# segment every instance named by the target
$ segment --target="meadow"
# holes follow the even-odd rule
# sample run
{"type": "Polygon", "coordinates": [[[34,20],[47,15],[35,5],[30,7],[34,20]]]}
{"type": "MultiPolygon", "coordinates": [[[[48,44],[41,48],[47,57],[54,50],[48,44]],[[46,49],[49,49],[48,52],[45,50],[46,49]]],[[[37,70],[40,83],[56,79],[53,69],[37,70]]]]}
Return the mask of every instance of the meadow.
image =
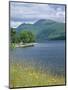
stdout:
{"type": "Polygon", "coordinates": [[[34,67],[30,64],[30,65],[26,63],[12,63],[10,66],[10,88],[25,87],[40,86],[56,85],[64,85],[65,83],[65,79],[63,75],[60,76],[56,75],[52,75],[52,73],[47,71],[43,72],[43,71],[34,67]]]}

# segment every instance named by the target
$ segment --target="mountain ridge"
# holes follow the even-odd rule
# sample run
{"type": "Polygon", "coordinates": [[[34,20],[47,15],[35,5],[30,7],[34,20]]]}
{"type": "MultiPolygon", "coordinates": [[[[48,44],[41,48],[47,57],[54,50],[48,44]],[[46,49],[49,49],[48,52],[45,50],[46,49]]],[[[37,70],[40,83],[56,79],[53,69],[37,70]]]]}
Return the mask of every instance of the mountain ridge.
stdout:
{"type": "Polygon", "coordinates": [[[37,41],[42,42],[40,41],[51,40],[55,40],[53,39],[58,40],[62,39],[60,40],[66,39],[65,38],[65,23],[62,23],[51,20],[43,19],[41,19],[39,20],[33,24],[25,24],[25,23],[18,26],[16,29],[17,32],[20,32],[25,30],[30,31],[35,34],[36,38],[37,41]],[[62,38],[62,37],[63,37],[64,38],[62,38]]]}

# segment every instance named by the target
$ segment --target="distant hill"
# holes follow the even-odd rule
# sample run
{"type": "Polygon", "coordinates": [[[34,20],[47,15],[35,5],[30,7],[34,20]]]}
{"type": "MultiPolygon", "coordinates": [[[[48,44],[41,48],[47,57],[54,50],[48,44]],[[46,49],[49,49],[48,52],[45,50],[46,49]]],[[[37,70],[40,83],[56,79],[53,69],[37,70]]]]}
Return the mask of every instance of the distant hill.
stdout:
{"type": "Polygon", "coordinates": [[[45,40],[64,40],[65,38],[65,24],[63,23],[56,22],[51,20],[41,19],[42,20],[38,20],[36,23],[32,24],[24,24],[26,23],[19,25],[16,29],[16,30],[18,33],[23,30],[27,30],[33,32],[34,33],[36,37],[36,41],[41,42],[45,42],[45,40]]]}

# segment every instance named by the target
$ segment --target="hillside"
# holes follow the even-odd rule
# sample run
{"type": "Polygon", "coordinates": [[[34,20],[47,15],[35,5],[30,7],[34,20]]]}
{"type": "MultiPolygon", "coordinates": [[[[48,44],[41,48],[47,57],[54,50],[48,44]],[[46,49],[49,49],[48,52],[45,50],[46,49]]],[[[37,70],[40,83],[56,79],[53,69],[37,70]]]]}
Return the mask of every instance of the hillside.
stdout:
{"type": "Polygon", "coordinates": [[[38,20],[36,23],[32,24],[24,24],[26,23],[22,24],[16,28],[16,30],[18,33],[23,30],[27,30],[33,32],[34,33],[36,37],[36,41],[43,42],[41,41],[45,42],[45,40],[64,40],[65,38],[65,24],[63,23],[56,22],[51,20],[41,19],[42,20],[38,20]]]}

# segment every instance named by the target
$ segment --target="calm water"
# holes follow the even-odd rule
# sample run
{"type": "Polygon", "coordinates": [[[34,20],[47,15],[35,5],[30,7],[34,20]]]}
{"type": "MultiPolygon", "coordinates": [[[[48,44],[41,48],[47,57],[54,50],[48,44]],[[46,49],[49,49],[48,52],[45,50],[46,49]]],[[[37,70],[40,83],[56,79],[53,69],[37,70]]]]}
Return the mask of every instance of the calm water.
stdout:
{"type": "Polygon", "coordinates": [[[37,44],[33,47],[19,48],[14,49],[10,51],[10,60],[14,59],[13,60],[13,61],[20,62],[22,62],[24,59],[27,63],[32,62],[33,65],[35,65],[35,67],[43,69],[42,70],[42,71],[46,69],[48,70],[49,69],[52,73],[56,74],[55,73],[60,75],[60,74],[64,75],[65,73],[65,41],[47,41],[44,43],[39,43],[37,44]]]}

